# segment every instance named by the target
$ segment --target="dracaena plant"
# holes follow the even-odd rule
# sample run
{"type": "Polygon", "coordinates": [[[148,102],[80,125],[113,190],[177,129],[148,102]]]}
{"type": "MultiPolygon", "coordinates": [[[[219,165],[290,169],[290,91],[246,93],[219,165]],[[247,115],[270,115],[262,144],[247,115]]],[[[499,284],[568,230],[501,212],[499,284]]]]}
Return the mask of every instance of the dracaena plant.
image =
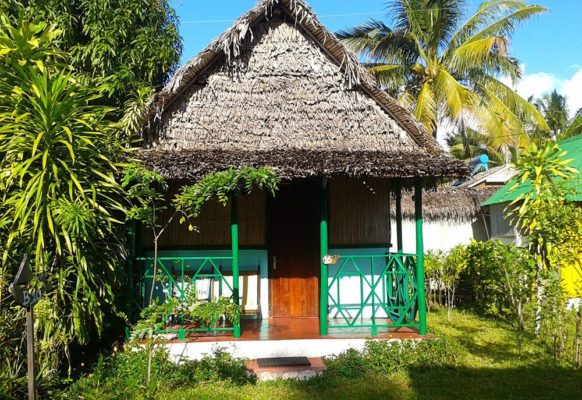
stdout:
{"type": "Polygon", "coordinates": [[[119,159],[124,151],[108,139],[116,127],[108,119],[109,108],[101,105],[102,88],[84,85],[68,64],[67,56],[58,51],[56,43],[61,33],[45,23],[21,21],[14,23],[3,15],[0,19],[0,178],[3,190],[0,211],[0,225],[6,238],[2,247],[2,268],[9,271],[25,251],[31,253],[34,272],[45,276],[43,301],[37,305],[40,337],[55,347],[44,350],[52,354],[68,354],[67,347],[71,341],[86,343],[93,333],[102,333],[106,314],[115,312],[113,287],[125,252],[119,229],[125,211],[122,201],[122,191],[115,178],[119,159]]]}

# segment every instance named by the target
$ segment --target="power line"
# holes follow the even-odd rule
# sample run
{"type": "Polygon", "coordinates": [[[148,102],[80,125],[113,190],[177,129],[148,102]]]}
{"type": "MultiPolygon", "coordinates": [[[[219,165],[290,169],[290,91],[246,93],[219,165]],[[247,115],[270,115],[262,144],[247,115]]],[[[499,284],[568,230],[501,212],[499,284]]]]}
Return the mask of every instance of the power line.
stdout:
{"type": "MultiPolygon", "coordinates": [[[[369,12],[367,13],[354,13],[336,14],[318,15],[318,18],[337,18],[341,17],[364,16],[373,16],[384,15],[384,12],[369,12]]],[[[232,23],[237,19],[224,19],[220,20],[216,20],[199,20],[181,21],[180,24],[188,25],[193,24],[200,24],[221,23],[232,23]]]]}

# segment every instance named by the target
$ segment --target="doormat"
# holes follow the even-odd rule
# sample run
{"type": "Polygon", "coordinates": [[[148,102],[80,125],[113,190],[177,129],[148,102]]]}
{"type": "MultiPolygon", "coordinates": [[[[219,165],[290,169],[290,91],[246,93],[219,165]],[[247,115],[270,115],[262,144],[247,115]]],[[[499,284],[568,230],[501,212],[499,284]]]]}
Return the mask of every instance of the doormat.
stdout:
{"type": "Polygon", "coordinates": [[[278,367],[290,367],[305,366],[309,367],[311,365],[307,357],[279,357],[277,358],[261,358],[257,359],[258,366],[261,368],[278,367]]]}

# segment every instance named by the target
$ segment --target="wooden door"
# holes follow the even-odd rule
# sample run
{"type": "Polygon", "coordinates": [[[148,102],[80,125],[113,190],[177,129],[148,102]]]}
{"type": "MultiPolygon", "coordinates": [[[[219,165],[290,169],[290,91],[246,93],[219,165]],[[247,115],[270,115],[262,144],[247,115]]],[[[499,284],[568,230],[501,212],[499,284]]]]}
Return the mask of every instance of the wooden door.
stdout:
{"type": "Polygon", "coordinates": [[[282,185],[275,198],[270,201],[268,222],[269,228],[269,270],[271,317],[319,317],[319,278],[320,272],[319,253],[320,249],[319,236],[319,224],[320,182],[316,180],[305,181],[295,181],[288,185],[282,185]]]}

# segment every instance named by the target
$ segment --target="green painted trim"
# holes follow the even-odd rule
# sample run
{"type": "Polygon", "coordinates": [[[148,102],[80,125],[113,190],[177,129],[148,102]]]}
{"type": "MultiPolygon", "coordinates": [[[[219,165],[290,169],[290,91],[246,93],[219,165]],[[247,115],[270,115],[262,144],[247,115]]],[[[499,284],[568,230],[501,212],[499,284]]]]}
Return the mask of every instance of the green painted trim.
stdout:
{"type": "Polygon", "coordinates": [[[422,198],[422,181],[419,177],[415,182],[415,209],[416,231],[416,269],[417,291],[417,295],[419,319],[419,332],[422,336],[427,334],[426,306],[425,293],[424,254],[423,231],[422,198]]]}
{"type": "MultiPolygon", "coordinates": [[[[163,247],[159,247],[158,252],[166,251],[164,252],[179,251],[220,251],[218,250],[230,251],[232,248],[232,244],[228,245],[214,246],[179,246],[163,247]]],[[[239,242],[239,250],[268,250],[268,246],[252,246],[242,245],[241,246],[239,242]]],[[[144,252],[153,251],[153,247],[144,247],[144,252]]]]}
{"type": "Polygon", "coordinates": [[[329,248],[328,225],[328,205],[329,199],[328,186],[328,182],[326,178],[323,178],[321,185],[320,212],[320,286],[320,336],[327,336],[328,332],[328,266],[322,262],[324,256],[328,255],[329,248]]]}
{"type": "MultiPolygon", "coordinates": [[[[233,302],[240,307],[239,288],[239,237],[238,214],[238,200],[236,196],[232,196],[231,201],[231,230],[232,252],[232,264],[233,286],[232,284],[233,302]]],[[[234,327],[234,339],[240,338],[240,320],[234,327]]]]}
{"type": "Polygon", "coordinates": [[[377,248],[381,248],[386,250],[386,252],[389,248],[389,245],[385,243],[381,243],[361,244],[343,244],[329,243],[329,249],[360,249],[377,248]]]}
{"type": "Polygon", "coordinates": [[[412,254],[405,254],[391,253],[383,255],[342,255],[342,261],[335,266],[335,272],[328,288],[329,298],[332,309],[336,310],[334,318],[342,317],[343,323],[333,323],[328,328],[371,328],[371,336],[378,335],[378,328],[390,327],[395,328],[410,326],[420,329],[420,324],[416,321],[417,309],[417,293],[418,283],[415,278],[416,274],[416,256],[412,254]],[[345,277],[359,278],[361,294],[359,304],[341,304],[341,298],[340,281],[345,277]],[[389,324],[378,323],[376,316],[376,311],[382,311],[392,320],[389,324]],[[368,306],[372,313],[369,322],[362,322],[361,318],[368,306]],[[380,262],[383,268],[378,272],[375,267],[380,262]],[[369,293],[364,297],[364,292],[369,293]],[[369,260],[369,266],[366,265],[369,260]],[[350,311],[354,311],[353,315],[350,311]]]}
{"type": "Polygon", "coordinates": [[[402,221],[402,183],[400,179],[397,181],[396,194],[396,219],[397,241],[397,251],[402,254],[403,251],[403,244],[402,221]]]}

